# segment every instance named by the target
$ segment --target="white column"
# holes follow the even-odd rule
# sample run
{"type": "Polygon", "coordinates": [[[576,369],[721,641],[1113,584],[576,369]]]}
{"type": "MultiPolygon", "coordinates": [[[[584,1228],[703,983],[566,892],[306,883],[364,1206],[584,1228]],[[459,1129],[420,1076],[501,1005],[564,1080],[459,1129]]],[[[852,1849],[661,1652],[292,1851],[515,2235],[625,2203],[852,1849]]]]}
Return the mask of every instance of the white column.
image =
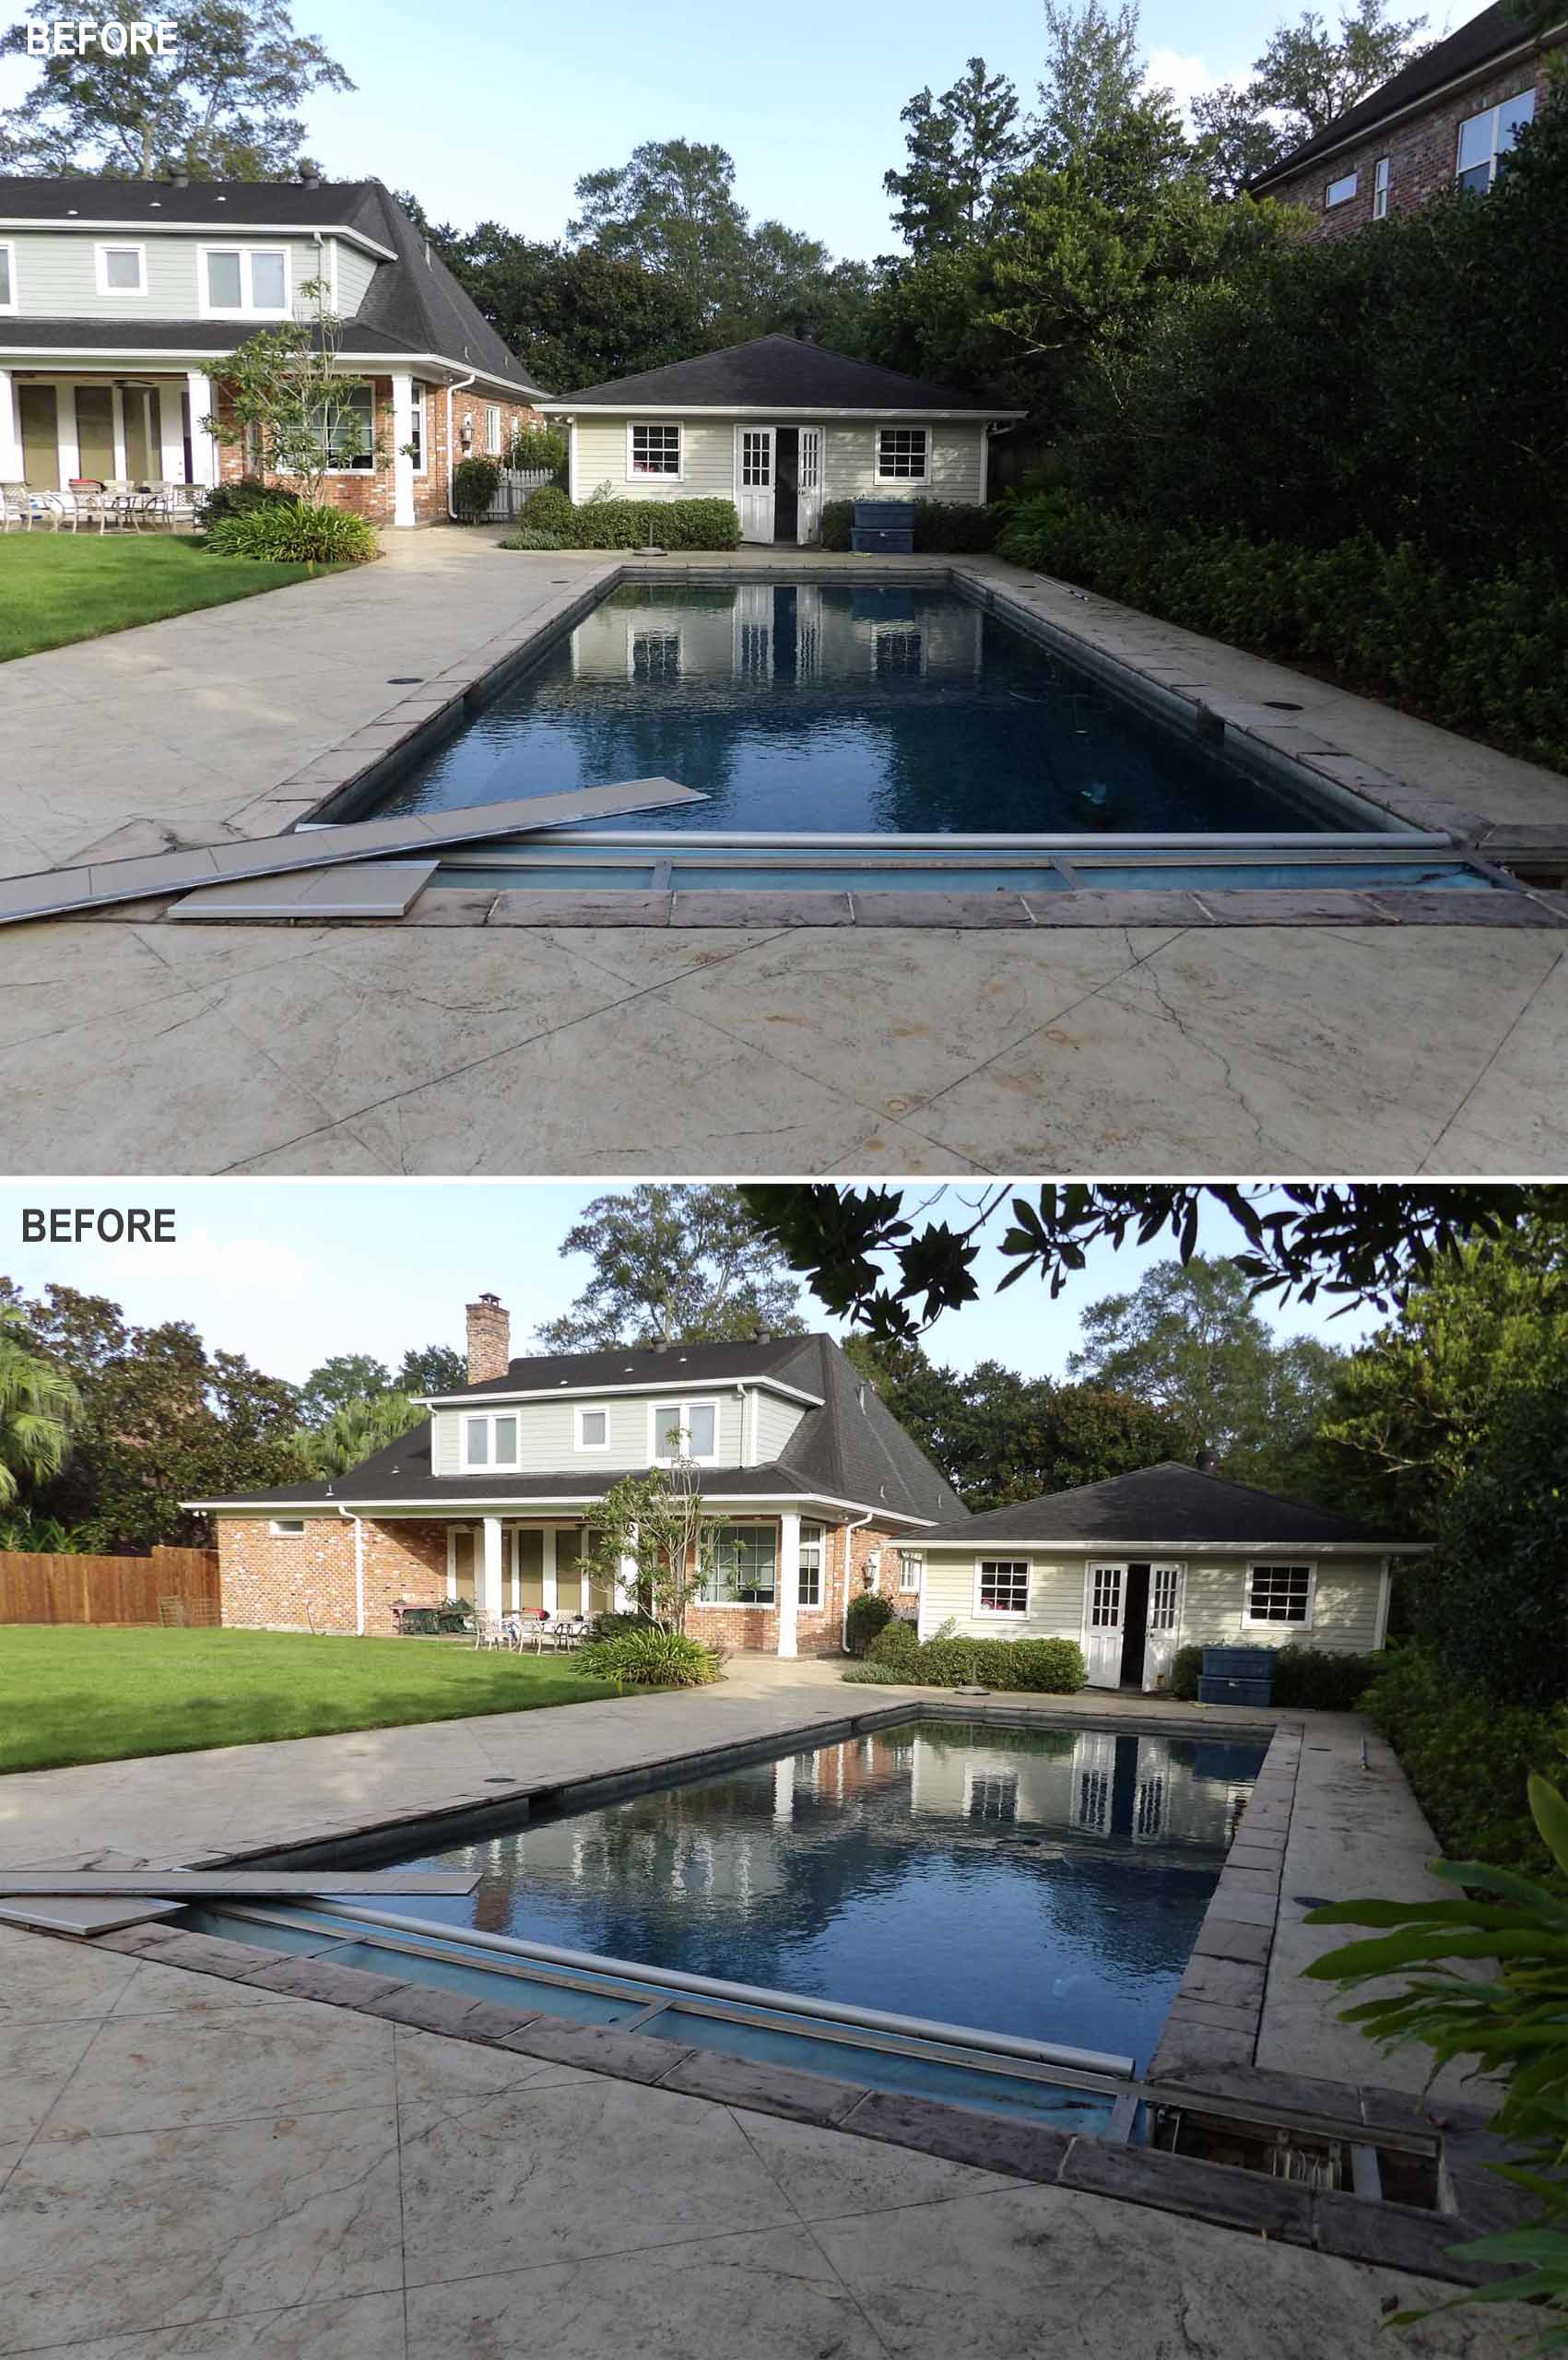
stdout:
{"type": "Polygon", "coordinates": [[[0,367],[0,480],[18,483],[23,479],[24,463],[20,436],[19,411],[15,394],[12,371],[0,367]]]}
{"type": "Polygon", "coordinates": [[[619,1558],[614,1590],[614,1608],[619,1612],[636,1612],[639,1601],[639,1572],[636,1552],[636,1529],[633,1526],[629,1536],[633,1546],[619,1558]]]}
{"type": "Polygon", "coordinates": [[[187,478],[180,384],[165,381],[158,386],[159,444],[160,451],[160,474],[165,480],[183,484],[187,478]]]}
{"type": "Polygon", "coordinates": [[[591,1577],[587,1531],[584,1529],[580,1536],[580,1546],[582,1552],[579,1559],[580,1577],[580,1602],[578,1611],[584,1619],[590,1617],[593,1611],[591,1577]]]}
{"type": "Polygon", "coordinates": [[[112,427],[114,477],[124,481],[128,477],[128,454],[124,391],[117,384],[112,386],[112,427]]]}
{"type": "Polygon", "coordinates": [[[212,380],[203,372],[189,372],[186,380],[191,413],[192,478],[197,486],[213,487],[219,479],[218,448],[211,434],[205,431],[201,421],[215,412],[216,397],[212,380]]]}
{"type": "Polygon", "coordinates": [[[509,1533],[508,1555],[510,1577],[510,1611],[514,1613],[521,1611],[521,1535],[518,1528],[513,1527],[509,1533]]]}
{"type": "Polygon", "coordinates": [[[542,1531],[542,1602],[547,1613],[554,1617],[558,1609],[556,1544],[556,1528],[548,1525],[542,1531]]]}
{"type": "Polygon", "coordinates": [[[777,1654],[782,1658],[795,1658],[797,1655],[797,1618],[799,1580],[800,1517],[797,1512],[785,1512],[781,1516],[780,1530],[777,1654]]]}
{"type": "Polygon", "coordinates": [[[483,1520],[483,1539],[482,1560],[477,1569],[477,1605],[480,1611],[498,1615],[502,1611],[503,1532],[501,1517],[486,1516],[483,1520]]]}
{"type": "Polygon", "coordinates": [[[80,475],[80,466],[76,407],[76,381],[65,380],[56,384],[57,455],[59,470],[59,489],[67,490],[72,478],[80,475]]]}
{"type": "Polygon", "coordinates": [[[392,373],[394,513],[393,521],[395,527],[411,527],[416,524],[413,462],[406,448],[412,441],[414,427],[412,374],[395,372],[392,373]]]}
{"type": "Polygon", "coordinates": [[[773,1799],[772,1816],[775,1825],[787,1829],[792,1825],[795,1776],[795,1763],[793,1757],[786,1757],[775,1763],[773,1777],[773,1799]]]}

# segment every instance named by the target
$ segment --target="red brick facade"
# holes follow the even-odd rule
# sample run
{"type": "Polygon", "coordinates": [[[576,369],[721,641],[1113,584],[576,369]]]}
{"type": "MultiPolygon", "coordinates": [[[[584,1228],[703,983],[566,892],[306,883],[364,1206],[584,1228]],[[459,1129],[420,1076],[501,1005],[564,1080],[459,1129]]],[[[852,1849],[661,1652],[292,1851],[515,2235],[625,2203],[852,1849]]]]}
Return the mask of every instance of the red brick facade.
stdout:
{"type": "MultiPolygon", "coordinates": [[[[357,1625],[355,1528],[351,1518],[307,1516],[301,1535],[277,1534],[268,1516],[218,1518],[223,1623],[231,1626],[356,1633],[357,1625]]],[[[444,1525],[409,1522],[381,1524],[366,1519],[362,1527],[366,1634],[393,1635],[396,1627],[390,1609],[395,1600],[434,1604],[446,1597],[447,1532],[444,1525]]]]}
{"type": "Polygon", "coordinates": [[[1372,224],[1377,159],[1389,159],[1388,216],[1414,211],[1456,182],[1460,124],[1533,86],[1538,112],[1545,103],[1547,62],[1539,56],[1521,60],[1475,78],[1462,89],[1445,93],[1269,184],[1266,194],[1278,201],[1303,206],[1315,217],[1314,236],[1338,239],[1372,224]],[[1357,183],[1353,196],[1326,210],[1326,190],[1354,172],[1357,183]]]}
{"type": "MultiPolygon", "coordinates": [[[[823,1529],[821,1601],[817,1607],[797,1607],[796,1650],[801,1657],[835,1656],[842,1652],[847,1564],[848,1595],[852,1597],[869,1586],[879,1586],[897,1604],[897,1550],[889,1534],[873,1527],[826,1526],[823,1529]],[[881,1554],[880,1585],[867,1585],[867,1563],[878,1551],[881,1554]]],[[[720,1607],[697,1604],[690,1611],[688,1627],[692,1635],[739,1652],[778,1653],[778,1616],[776,1607],[720,1607]]],[[[902,1611],[913,1613],[916,1602],[912,1595],[905,1599],[902,1611]]]]}
{"type": "MultiPolygon", "coordinates": [[[[328,503],[360,514],[378,527],[392,527],[395,521],[393,393],[391,377],[380,374],[370,381],[373,386],[375,442],[381,458],[374,470],[338,472],[324,478],[321,496],[328,503]]],[[[412,477],[416,521],[420,525],[448,520],[449,466],[446,387],[416,381],[415,396],[425,405],[425,468],[412,477]]],[[[503,454],[518,431],[540,422],[539,414],[525,403],[505,400],[476,384],[452,395],[452,440],[457,458],[489,455],[489,410],[499,410],[501,444],[503,454]]],[[[236,481],[248,472],[243,449],[235,442],[217,446],[223,481],[236,481]]]]}

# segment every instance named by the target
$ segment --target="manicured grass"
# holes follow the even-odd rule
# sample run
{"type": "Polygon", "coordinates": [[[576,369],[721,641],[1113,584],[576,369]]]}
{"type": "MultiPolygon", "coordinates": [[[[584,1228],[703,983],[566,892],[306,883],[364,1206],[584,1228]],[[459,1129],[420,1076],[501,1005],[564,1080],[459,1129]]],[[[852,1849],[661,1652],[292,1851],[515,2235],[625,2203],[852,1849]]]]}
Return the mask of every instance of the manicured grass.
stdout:
{"type": "Polygon", "coordinates": [[[476,1650],[469,1645],[409,1639],[336,1638],[254,1632],[0,1625],[0,1773],[556,1705],[613,1695],[615,1687],[582,1677],[568,1658],[476,1650]]]}
{"type": "MultiPolygon", "coordinates": [[[[13,530],[0,537],[0,661],[251,596],[308,578],[312,567],[206,554],[192,538],[168,536],[43,531],[36,526],[25,533],[13,530]]],[[[317,574],[336,572],[339,568],[316,567],[317,574]]]]}

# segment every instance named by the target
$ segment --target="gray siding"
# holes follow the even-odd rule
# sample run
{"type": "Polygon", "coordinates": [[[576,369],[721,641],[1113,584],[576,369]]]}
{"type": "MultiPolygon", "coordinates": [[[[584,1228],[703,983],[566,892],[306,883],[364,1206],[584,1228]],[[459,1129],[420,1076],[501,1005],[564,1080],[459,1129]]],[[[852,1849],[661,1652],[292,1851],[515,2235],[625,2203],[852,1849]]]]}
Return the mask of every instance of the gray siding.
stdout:
{"type": "MultiPolygon", "coordinates": [[[[1288,1624],[1251,1625],[1244,1621],[1249,1559],[1214,1556],[1197,1549],[1168,1555],[1185,1565],[1183,1613],[1176,1644],[1287,1646],[1292,1642],[1335,1651],[1370,1652],[1375,1644],[1382,1557],[1312,1557],[1311,1552],[1259,1551],[1256,1563],[1315,1562],[1318,1567],[1312,1627],[1288,1624]]],[[[946,1618],[954,1617],[962,1634],[1082,1637],[1086,1554],[1067,1557],[998,1544],[965,1543],[962,1552],[927,1547],[927,1566],[922,1609],[922,1632],[928,1637],[946,1618]],[[1024,1621],[975,1615],[973,1605],[977,1562],[991,1556],[1025,1559],[1032,1566],[1029,1614],[1024,1621]]],[[[1143,1562],[1138,1552],[1108,1551],[1094,1554],[1116,1562],[1143,1562]]]]}
{"type": "Polygon", "coordinates": [[[879,484],[876,479],[876,424],[830,425],[824,442],[824,497],[829,500],[859,497],[890,500],[925,497],[974,503],[980,500],[984,426],[961,423],[931,425],[928,482],[879,484]]]}
{"type": "MultiPolygon", "coordinates": [[[[201,315],[198,289],[199,253],[204,246],[225,243],[288,249],[295,315],[309,316],[313,307],[300,292],[302,284],[317,275],[321,266],[314,240],[277,238],[243,232],[226,242],[219,233],[175,235],[152,233],[56,230],[6,232],[15,239],[18,310],[21,316],[136,320],[192,320],[201,315]],[[147,294],[98,292],[95,248],[100,243],[145,245],[147,294]]],[[[244,332],[245,322],[234,321],[237,335],[244,332]]],[[[351,250],[343,244],[339,254],[346,260],[351,250]]]]}
{"type": "Polygon", "coordinates": [[[756,1453],[752,1464],[766,1465],[777,1459],[806,1413],[801,1406],[760,1389],[757,1395],[756,1453]]]}
{"type": "MultiPolygon", "coordinates": [[[[521,1424],[519,1455],[522,1473],[582,1471],[585,1479],[649,1465],[649,1417],[655,1397],[651,1396],[608,1396],[600,1400],[558,1400],[516,1404],[521,1424]],[[604,1409],[608,1414],[609,1448],[579,1452],[575,1444],[577,1406],[604,1409]]],[[[462,1474],[460,1422],[467,1411],[447,1410],[435,1412],[432,1421],[432,1469],[439,1477],[462,1474]]],[[[718,1463],[733,1466],[742,1463],[742,1429],[739,1399],[732,1392],[691,1396],[718,1403],[718,1463]]],[[[681,1398],[678,1387],[663,1399],[681,1398]]],[[[498,1402],[498,1410],[511,1407],[498,1402]]]]}
{"type": "Polygon", "coordinates": [[[733,498],[735,487],[734,428],[725,420],[640,419],[642,423],[683,423],[682,476],[678,480],[629,475],[627,418],[597,416],[579,420],[576,431],[575,497],[580,503],[587,501],[601,484],[607,484],[613,497],[658,501],[691,497],[733,498]]]}
{"type": "Polygon", "coordinates": [[[336,310],[342,318],[350,318],[358,314],[378,266],[374,257],[340,239],[332,242],[336,251],[337,295],[336,310]]]}

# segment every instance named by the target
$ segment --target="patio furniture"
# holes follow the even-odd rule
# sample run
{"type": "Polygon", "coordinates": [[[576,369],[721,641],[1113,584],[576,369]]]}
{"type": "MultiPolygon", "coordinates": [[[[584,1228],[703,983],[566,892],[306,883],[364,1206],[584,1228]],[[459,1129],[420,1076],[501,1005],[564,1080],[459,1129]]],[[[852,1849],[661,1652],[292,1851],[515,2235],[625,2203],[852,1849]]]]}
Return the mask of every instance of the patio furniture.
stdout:
{"type": "Polygon", "coordinates": [[[74,529],[85,519],[89,522],[97,520],[101,537],[115,515],[115,504],[103,479],[71,478],[67,487],[74,529]]]}
{"type": "Polygon", "coordinates": [[[501,1647],[508,1644],[502,1619],[500,1615],[486,1610],[476,1610],[474,1620],[474,1644],[476,1648],[488,1647],[501,1647]]]}
{"type": "Polygon", "coordinates": [[[34,490],[23,481],[0,481],[0,530],[8,530],[13,525],[29,530],[35,521],[41,522],[47,519],[53,529],[58,529],[61,511],[57,499],[53,494],[34,490]]]}

